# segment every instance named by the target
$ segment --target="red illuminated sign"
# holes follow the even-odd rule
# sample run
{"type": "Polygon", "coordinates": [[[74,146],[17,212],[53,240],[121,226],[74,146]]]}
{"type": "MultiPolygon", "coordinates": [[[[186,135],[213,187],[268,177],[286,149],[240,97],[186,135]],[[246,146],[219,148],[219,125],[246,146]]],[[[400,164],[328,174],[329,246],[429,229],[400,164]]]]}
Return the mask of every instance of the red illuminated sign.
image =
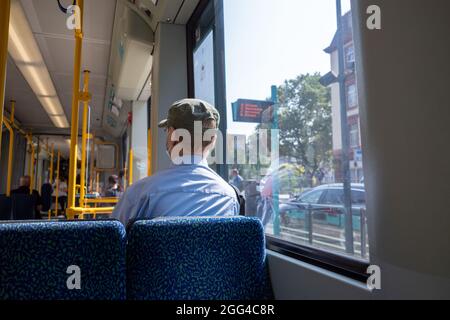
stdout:
{"type": "Polygon", "coordinates": [[[233,121],[238,122],[259,123],[266,122],[271,117],[264,116],[263,118],[263,114],[267,114],[267,110],[273,105],[273,102],[269,101],[248,100],[240,99],[232,104],[233,108],[233,121]]]}

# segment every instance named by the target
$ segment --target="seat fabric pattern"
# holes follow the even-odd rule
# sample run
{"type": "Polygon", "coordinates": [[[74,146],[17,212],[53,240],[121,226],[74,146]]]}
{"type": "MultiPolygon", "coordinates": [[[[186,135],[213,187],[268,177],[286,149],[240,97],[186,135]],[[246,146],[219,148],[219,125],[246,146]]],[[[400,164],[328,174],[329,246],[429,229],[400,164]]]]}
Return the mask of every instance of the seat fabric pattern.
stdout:
{"type": "Polygon", "coordinates": [[[126,298],[126,272],[125,261],[126,237],[124,228],[120,222],[114,221],[106,221],[96,222],[86,221],[84,222],[33,222],[29,223],[15,222],[0,224],[0,299],[5,300],[120,300],[126,298]],[[69,266],[75,266],[79,268],[80,289],[73,289],[74,279],[68,279],[76,273],[69,266]],[[68,282],[72,284],[69,290],[68,282]]]}

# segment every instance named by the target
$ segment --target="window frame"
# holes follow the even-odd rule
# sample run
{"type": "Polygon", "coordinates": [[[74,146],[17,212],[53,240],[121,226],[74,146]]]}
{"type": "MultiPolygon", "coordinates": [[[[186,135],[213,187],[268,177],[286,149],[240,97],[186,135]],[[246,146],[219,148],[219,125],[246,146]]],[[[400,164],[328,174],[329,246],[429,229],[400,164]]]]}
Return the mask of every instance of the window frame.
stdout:
{"type": "Polygon", "coordinates": [[[329,251],[308,246],[292,243],[266,234],[266,245],[267,249],[272,251],[289,257],[335,273],[363,283],[366,283],[369,278],[369,274],[366,273],[370,263],[360,259],[342,255],[329,251]]]}
{"type": "MultiPolygon", "coordinates": [[[[226,138],[227,120],[226,89],[226,83],[224,63],[225,59],[225,54],[224,49],[225,45],[224,38],[224,27],[223,0],[201,0],[188,22],[186,30],[187,34],[187,56],[188,78],[188,98],[195,98],[194,52],[201,44],[209,32],[205,32],[197,42],[196,36],[196,29],[201,21],[207,21],[205,30],[213,30],[214,54],[214,75],[215,81],[214,88],[215,104],[221,116],[221,120],[219,125],[219,129],[224,135],[224,139],[226,138]]],[[[217,173],[227,181],[229,176],[226,164],[216,164],[217,173]]],[[[222,155],[226,158],[226,148],[227,146],[224,140],[222,151],[222,155]]]]}
{"type": "MultiPolygon", "coordinates": [[[[214,32],[214,53],[215,91],[216,105],[221,107],[220,111],[222,118],[220,130],[225,133],[227,128],[226,74],[225,71],[225,48],[223,0],[201,0],[194,12],[187,25],[187,50],[188,72],[188,94],[190,98],[195,98],[194,65],[193,55],[197,45],[195,31],[198,24],[203,15],[210,5],[214,6],[214,17],[212,17],[210,26],[214,32]]],[[[266,248],[272,251],[283,255],[335,273],[366,284],[369,277],[367,270],[370,264],[368,261],[309,246],[297,244],[265,234],[266,240],[266,248]]],[[[226,165],[218,165],[219,174],[228,182],[228,171],[226,165]]],[[[326,190],[322,190],[321,199],[326,194],[326,190]]],[[[226,142],[224,146],[223,154],[226,155],[226,142]]],[[[354,47],[354,53],[356,58],[356,47],[354,47]]]]}

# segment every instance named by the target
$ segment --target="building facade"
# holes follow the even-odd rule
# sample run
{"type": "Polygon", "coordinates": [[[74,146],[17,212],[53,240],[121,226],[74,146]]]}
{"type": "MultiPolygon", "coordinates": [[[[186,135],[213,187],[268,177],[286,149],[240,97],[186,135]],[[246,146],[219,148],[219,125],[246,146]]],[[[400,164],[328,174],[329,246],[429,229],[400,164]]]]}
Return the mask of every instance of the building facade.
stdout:
{"type": "MultiPolygon", "coordinates": [[[[362,151],[360,128],[360,121],[357,84],[355,70],[355,55],[353,37],[352,19],[351,12],[347,12],[343,17],[342,23],[344,48],[345,72],[345,86],[347,118],[349,141],[349,155],[351,178],[352,182],[359,182],[363,181],[363,174],[362,151]]],[[[331,71],[321,79],[321,83],[331,88],[331,92],[333,140],[333,165],[335,180],[338,182],[342,181],[342,137],[341,114],[340,85],[336,80],[339,74],[338,34],[337,31],[330,45],[324,51],[330,55],[331,71]]]]}

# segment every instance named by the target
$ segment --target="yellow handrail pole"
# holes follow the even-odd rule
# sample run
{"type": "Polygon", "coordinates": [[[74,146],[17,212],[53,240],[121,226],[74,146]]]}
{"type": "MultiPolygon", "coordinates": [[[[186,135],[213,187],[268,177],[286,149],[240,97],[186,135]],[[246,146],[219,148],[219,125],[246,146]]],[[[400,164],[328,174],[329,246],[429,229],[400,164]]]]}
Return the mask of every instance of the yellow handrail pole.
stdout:
{"type": "Polygon", "coordinates": [[[80,183],[80,206],[85,208],[85,196],[86,192],[85,188],[86,184],[86,172],[87,150],[87,138],[88,140],[87,134],[88,129],[87,127],[88,119],[89,103],[90,99],[88,90],[89,82],[89,76],[90,72],[86,70],[84,72],[84,85],[83,92],[80,96],[80,98],[83,102],[83,112],[82,135],[82,141],[81,160],[80,183]]]}
{"type": "Polygon", "coordinates": [[[56,180],[55,203],[55,209],[56,217],[58,214],[58,205],[59,189],[60,171],[60,152],[58,149],[57,158],[57,165],[56,176],[56,180]]]}
{"type": "MultiPolygon", "coordinates": [[[[13,167],[14,142],[14,131],[12,127],[13,126],[11,126],[5,122],[5,124],[9,130],[9,145],[8,164],[7,185],[7,191],[6,193],[8,197],[10,196],[11,192],[11,186],[13,167]]],[[[10,119],[11,123],[14,123],[15,105],[15,101],[11,99],[11,112],[10,119]]]]}
{"type": "Polygon", "coordinates": [[[2,0],[0,3],[0,158],[1,156],[1,152],[2,130],[1,130],[3,123],[3,114],[5,94],[6,73],[7,69],[8,47],[9,30],[10,10],[10,0],[2,0]]]}
{"type": "Polygon", "coordinates": [[[30,193],[31,195],[34,187],[34,183],[35,175],[34,177],[35,169],[35,147],[31,139],[31,158],[30,165],[31,163],[30,170],[30,193]]]}
{"type": "Polygon", "coordinates": [[[30,194],[32,194],[33,187],[34,181],[34,165],[35,149],[33,141],[33,138],[31,134],[28,134],[27,137],[28,144],[29,144],[31,149],[30,151],[31,153],[29,163],[28,171],[28,175],[30,178],[30,194]]]}
{"type": "Polygon", "coordinates": [[[91,139],[90,148],[91,153],[90,160],[90,171],[89,178],[90,192],[93,192],[94,190],[94,176],[95,172],[94,170],[95,144],[95,137],[94,133],[92,133],[90,139],[91,139]]]}
{"type": "Polygon", "coordinates": [[[69,164],[69,176],[68,199],[68,206],[67,215],[68,219],[73,219],[72,209],[75,205],[75,190],[77,167],[77,155],[78,133],[79,117],[78,119],[79,111],[79,92],[81,65],[82,45],[83,33],[82,35],[83,21],[84,0],[77,0],[76,3],[80,9],[80,13],[81,29],[75,29],[75,41],[74,64],[73,92],[72,101],[71,133],[71,140],[69,164]]]}
{"type": "MultiPolygon", "coordinates": [[[[50,157],[49,178],[49,182],[52,186],[53,184],[53,175],[54,157],[54,144],[52,144],[52,148],[51,150],[50,157]]],[[[48,212],[48,221],[49,219],[50,221],[52,212],[51,211],[51,206],[48,212]]]]}
{"type": "Polygon", "coordinates": [[[131,186],[133,183],[133,157],[134,157],[133,153],[133,149],[130,149],[129,154],[129,173],[128,186],[131,186]]]}
{"type": "Polygon", "coordinates": [[[10,139],[9,140],[9,152],[8,157],[7,178],[7,187],[6,194],[8,197],[10,196],[12,175],[13,164],[12,159],[13,161],[13,155],[14,133],[13,129],[9,124],[8,122],[4,121],[3,121],[9,132],[10,139]]]}
{"type": "MultiPolygon", "coordinates": [[[[52,150],[51,148],[50,159],[49,178],[49,182],[52,186],[53,184],[53,179],[54,155],[54,144],[52,144],[52,150]]],[[[51,218],[51,206],[50,209],[48,212],[48,220],[52,219],[51,218]]]]}
{"type": "Polygon", "coordinates": [[[50,155],[51,160],[50,161],[50,165],[49,182],[51,184],[53,184],[54,165],[54,144],[52,144],[52,147],[50,155]]]}

